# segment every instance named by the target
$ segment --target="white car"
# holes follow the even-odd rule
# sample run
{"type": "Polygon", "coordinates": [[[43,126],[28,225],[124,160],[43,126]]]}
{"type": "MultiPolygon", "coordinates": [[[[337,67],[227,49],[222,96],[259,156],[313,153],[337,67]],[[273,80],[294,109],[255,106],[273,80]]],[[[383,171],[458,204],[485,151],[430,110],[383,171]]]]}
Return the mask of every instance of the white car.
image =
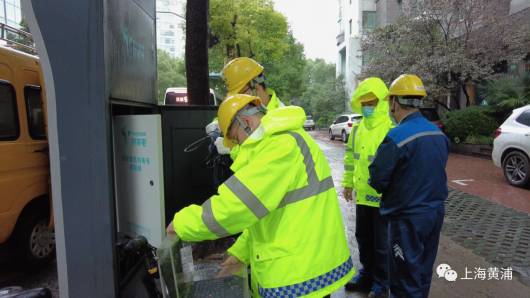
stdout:
{"type": "Polygon", "coordinates": [[[308,116],[306,117],[306,121],[303,125],[303,128],[306,130],[315,130],[315,126],[314,121],[312,116],[308,116]]]}
{"type": "Polygon", "coordinates": [[[493,147],[492,158],[495,165],[503,169],[504,175],[509,184],[520,187],[530,185],[530,104],[523,107],[513,110],[512,115],[497,129],[493,147]]]}
{"type": "Polygon", "coordinates": [[[362,115],[358,114],[345,114],[338,117],[329,128],[329,139],[334,140],[337,135],[341,137],[343,142],[347,142],[350,133],[352,128],[353,124],[362,119],[362,115]]]}

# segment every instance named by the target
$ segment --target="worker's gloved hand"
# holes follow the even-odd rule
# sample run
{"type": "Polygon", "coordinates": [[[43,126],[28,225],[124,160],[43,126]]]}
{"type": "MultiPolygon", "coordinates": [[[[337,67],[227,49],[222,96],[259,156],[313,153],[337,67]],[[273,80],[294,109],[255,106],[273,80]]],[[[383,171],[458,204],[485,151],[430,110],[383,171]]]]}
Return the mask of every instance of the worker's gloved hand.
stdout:
{"type": "Polygon", "coordinates": [[[233,255],[229,257],[228,258],[228,259],[219,266],[223,267],[223,268],[217,277],[221,277],[233,275],[239,273],[244,263],[239,260],[238,258],[233,255]]]}
{"type": "Polygon", "coordinates": [[[344,198],[348,201],[350,201],[354,198],[352,198],[353,189],[351,188],[345,187],[343,191],[344,198]]]}
{"type": "Polygon", "coordinates": [[[217,120],[211,123],[206,126],[206,132],[208,136],[213,136],[213,133],[216,132],[218,134],[222,133],[221,132],[219,125],[217,120]]]}
{"type": "Polygon", "coordinates": [[[174,227],[173,222],[172,220],[168,226],[167,226],[166,230],[166,234],[169,238],[170,237],[176,238],[177,236],[177,234],[174,227]]]}
{"type": "Polygon", "coordinates": [[[216,146],[218,153],[222,155],[229,154],[230,154],[230,149],[225,146],[224,147],[223,140],[225,138],[219,137],[218,137],[214,143],[215,147],[216,146]]]}

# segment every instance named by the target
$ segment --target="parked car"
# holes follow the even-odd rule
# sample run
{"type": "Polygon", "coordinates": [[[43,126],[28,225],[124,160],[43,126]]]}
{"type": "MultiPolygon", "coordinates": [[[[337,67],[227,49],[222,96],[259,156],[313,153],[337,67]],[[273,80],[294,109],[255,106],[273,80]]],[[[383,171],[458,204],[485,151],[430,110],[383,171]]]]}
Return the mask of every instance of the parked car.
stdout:
{"type": "Polygon", "coordinates": [[[315,126],[314,121],[312,116],[307,116],[306,121],[303,126],[305,130],[315,130],[315,126]]]}
{"type": "Polygon", "coordinates": [[[353,124],[362,119],[362,115],[358,114],[345,114],[338,117],[329,128],[329,139],[334,140],[336,136],[340,136],[343,142],[347,142],[353,124]]]}
{"type": "Polygon", "coordinates": [[[432,123],[436,125],[439,129],[443,131],[444,127],[442,121],[441,123],[440,118],[435,108],[422,107],[421,109],[420,107],[420,111],[424,118],[425,118],[432,123]]]}
{"type": "Polygon", "coordinates": [[[502,168],[506,179],[508,183],[514,186],[522,187],[530,185],[530,105],[525,106],[514,110],[509,118],[497,129],[493,146],[492,158],[495,165],[502,168]]]}

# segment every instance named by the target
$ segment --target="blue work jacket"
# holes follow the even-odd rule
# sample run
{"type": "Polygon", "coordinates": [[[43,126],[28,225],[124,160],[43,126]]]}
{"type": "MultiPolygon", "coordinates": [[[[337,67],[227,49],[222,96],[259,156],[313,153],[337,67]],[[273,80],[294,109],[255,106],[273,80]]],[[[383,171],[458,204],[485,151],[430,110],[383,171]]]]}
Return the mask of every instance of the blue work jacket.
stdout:
{"type": "Polygon", "coordinates": [[[367,183],[379,193],[382,193],[382,200],[380,206],[381,215],[404,218],[417,216],[430,211],[443,204],[448,195],[446,168],[450,146],[450,141],[436,126],[424,118],[419,111],[406,116],[397,127],[389,131],[378,149],[374,160],[369,167],[370,179],[367,183]]]}

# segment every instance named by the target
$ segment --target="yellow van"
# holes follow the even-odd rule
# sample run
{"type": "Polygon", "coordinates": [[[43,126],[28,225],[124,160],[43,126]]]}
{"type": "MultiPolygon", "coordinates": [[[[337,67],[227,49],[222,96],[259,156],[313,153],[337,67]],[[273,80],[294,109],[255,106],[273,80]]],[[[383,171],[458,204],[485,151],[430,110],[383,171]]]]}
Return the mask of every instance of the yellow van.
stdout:
{"type": "Polygon", "coordinates": [[[50,171],[46,125],[46,108],[44,82],[38,57],[0,45],[0,244],[6,243],[11,258],[18,267],[33,268],[42,266],[55,259],[55,230],[54,232],[50,188],[50,171]]]}

